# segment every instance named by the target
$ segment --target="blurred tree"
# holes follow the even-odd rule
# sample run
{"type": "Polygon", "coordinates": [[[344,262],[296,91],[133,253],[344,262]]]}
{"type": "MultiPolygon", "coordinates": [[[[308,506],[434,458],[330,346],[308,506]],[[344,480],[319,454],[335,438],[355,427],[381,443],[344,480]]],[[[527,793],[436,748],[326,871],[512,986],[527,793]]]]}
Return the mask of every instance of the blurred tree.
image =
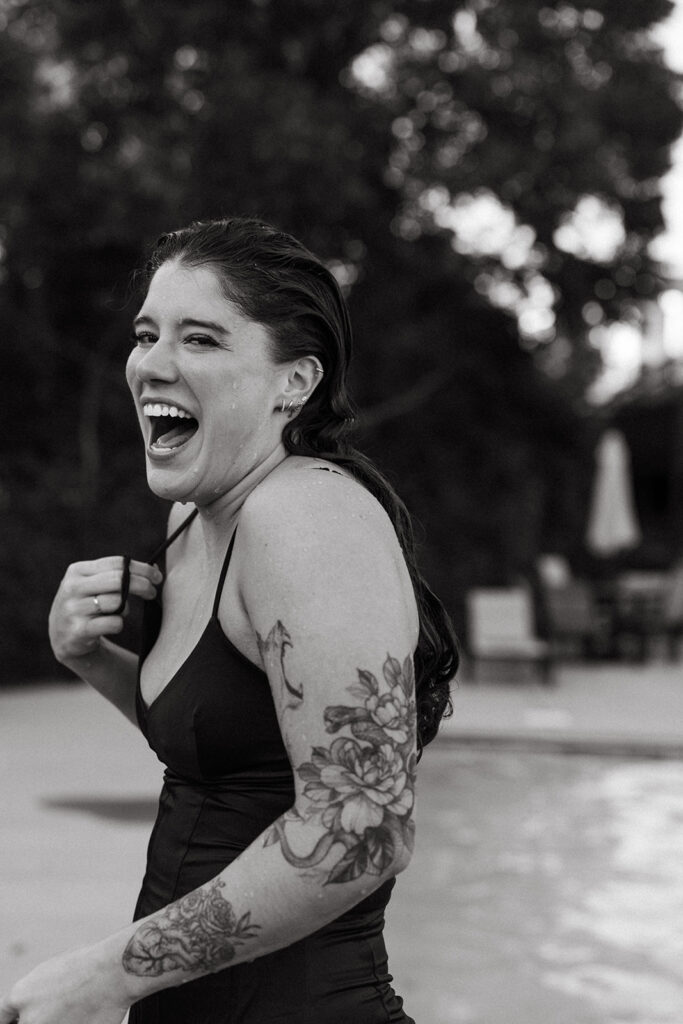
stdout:
{"type": "Polygon", "coordinates": [[[599,362],[589,331],[604,321],[628,316],[640,297],[655,294],[659,278],[646,247],[661,225],[659,182],[682,122],[671,75],[646,30],[670,11],[670,0],[613,0],[539,5],[528,0],[330,0],[145,1],[5,0],[0,6],[0,131],[9,144],[0,157],[1,313],[9,354],[3,371],[5,428],[0,436],[0,501],[5,525],[0,598],[4,624],[0,662],[8,678],[53,670],[43,633],[50,595],[68,561],[131,547],[144,553],[162,527],[162,512],[145,492],[137,433],[122,377],[132,306],[125,282],[156,234],[194,218],[236,213],[262,215],[303,238],[331,266],[348,291],[357,335],[356,381],[365,443],[393,477],[426,528],[424,566],[460,621],[464,589],[475,581],[502,582],[528,570],[541,544],[570,551],[582,532],[591,430],[577,408],[599,362]]]}

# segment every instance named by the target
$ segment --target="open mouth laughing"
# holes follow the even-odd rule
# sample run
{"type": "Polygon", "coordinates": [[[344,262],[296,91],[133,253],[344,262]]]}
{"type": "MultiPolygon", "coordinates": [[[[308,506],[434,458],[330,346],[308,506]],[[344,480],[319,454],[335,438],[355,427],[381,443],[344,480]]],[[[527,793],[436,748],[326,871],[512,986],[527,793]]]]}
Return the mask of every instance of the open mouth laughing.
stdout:
{"type": "Polygon", "coordinates": [[[152,454],[161,455],[166,455],[179,449],[188,443],[197,431],[199,425],[197,419],[190,413],[178,405],[169,403],[145,401],[142,408],[145,417],[149,419],[151,428],[148,438],[148,449],[152,454]]]}

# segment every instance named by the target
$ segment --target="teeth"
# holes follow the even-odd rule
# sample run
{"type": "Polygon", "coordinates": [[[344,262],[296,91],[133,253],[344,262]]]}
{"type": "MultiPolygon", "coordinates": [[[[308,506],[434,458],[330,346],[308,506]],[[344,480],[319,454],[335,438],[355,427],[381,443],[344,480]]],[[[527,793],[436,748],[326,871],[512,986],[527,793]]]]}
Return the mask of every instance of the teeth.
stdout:
{"type": "Polygon", "coordinates": [[[167,416],[181,418],[192,418],[191,415],[184,410],[176,406],[156,403],[148,403],[143,406],[143,412],[146,417],[154,417],[167,416]]]}

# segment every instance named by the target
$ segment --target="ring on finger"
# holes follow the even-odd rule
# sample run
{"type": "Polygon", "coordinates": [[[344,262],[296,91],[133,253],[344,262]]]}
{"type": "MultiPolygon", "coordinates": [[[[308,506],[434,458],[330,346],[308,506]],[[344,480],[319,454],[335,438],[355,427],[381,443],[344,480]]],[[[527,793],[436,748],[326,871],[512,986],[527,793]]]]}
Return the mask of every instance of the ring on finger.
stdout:
{"type": "Polygon", "coordinates": [[[92,599],[95,605],[97,612],[97,614],[102,614],[102,610],[99,599],[96,595],[92,599]]]}

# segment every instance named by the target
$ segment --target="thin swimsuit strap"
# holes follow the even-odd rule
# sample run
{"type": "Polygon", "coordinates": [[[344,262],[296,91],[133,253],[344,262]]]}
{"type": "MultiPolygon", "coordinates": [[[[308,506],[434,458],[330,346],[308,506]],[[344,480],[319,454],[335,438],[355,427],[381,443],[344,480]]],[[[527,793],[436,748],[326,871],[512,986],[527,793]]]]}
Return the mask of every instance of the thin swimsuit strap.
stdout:
{"type": "MultiPolygon", "coordinates": [[[[222,566],[214,599],[212,613],[212,619],[217,617],[219,605],[234,546],[236,531],[235,527],[222,566]]],[[[154,563],[183,532],[187,529],[199,512],[196,507],[180,525],[152,554],[148,559],[148,563],[154,563]]]]}
{"type": "Polygon", "coordinates": [[[212,618],[217,618],[220,601],[224,584],[231,559],[235,540],[237,527],[235,527],[225,556],[221,570],[215,595],[212,613],[212,618]]]}
{"type": "Polygon", "coordinates": [[[198,510],[196,507],[186,518],[176,530],[160,545],[157,548],[147,560],[150,563],[154,563],[189,525],[198,514],[198,510]]]}

